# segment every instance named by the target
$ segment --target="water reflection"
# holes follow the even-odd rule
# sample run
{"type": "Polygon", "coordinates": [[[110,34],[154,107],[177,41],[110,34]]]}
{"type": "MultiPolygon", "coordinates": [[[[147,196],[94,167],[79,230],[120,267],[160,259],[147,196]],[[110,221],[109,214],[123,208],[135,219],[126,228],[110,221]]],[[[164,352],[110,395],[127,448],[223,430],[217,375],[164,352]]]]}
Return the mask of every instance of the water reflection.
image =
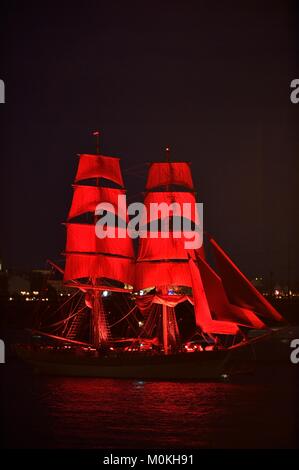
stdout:
{"type": "Polygon", "coordinates": [[[53,378],[33,377],[27,373],[18,375],[19,386],[13,386],[13,381],[6,377],[6,384],[11,391],[5,395],[5,409],[3,413],[5,418],[7,446],[32,447],[126,448],[143,447],[160,448],[183,447],[285,447],[294,446],[296,439],[296,390],[293,383],[280,380],[254,380],[243,383],[216,383],[160,382],[106,379],[66,378],[53,378]]]}

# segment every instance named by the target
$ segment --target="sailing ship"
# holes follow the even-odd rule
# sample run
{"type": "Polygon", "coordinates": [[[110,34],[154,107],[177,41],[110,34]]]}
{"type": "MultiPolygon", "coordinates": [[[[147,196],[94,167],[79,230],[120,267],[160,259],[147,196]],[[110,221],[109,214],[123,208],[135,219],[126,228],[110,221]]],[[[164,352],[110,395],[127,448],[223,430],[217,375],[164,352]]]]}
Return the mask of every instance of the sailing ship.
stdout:
{"type": "Polygon", "coordinates": [[[236,266],[228,255],[210,235],[206,235],[204,245],[196,248],[185,248],[190,235],[176,236],[177,218],[182,219],[182,206],[188,202],[193,208],[189,214],[190,227],[198,227],[202,222],[196,209],[196,195],[191,172],[191,163],[184,161],[171,161],[168,147],[165,161],[149,163],[144,206],[147,210],[152,203],[172,205],[173,210],[167,213],[159,212],[154,221],[149,209],[141,219],[144,236],[139,236],[137,251],[128,228],[129,218],[125,209],[118,206],[119,197],[126,194],[119,158],[99,154],[99,131],[96,131],[97,151],[93,154],[80,154],[73,192],[73,197],[66,223],[66,245],[64,269],[52,263],[63,275],[63,283],[83,299],[66,317],[54,324],[62,328],[60,334],[52,334],[50,324],[47,331],[32,331],[36,334],[48,339],[45,343],[17,346],[18,354],[38,372],[59,375],[147,379],[184,379],[201,380],[220,379],[240,370],[240,365],[248,340],[248,331],[264,330],[283,321],[282,317],[236,266]],[[119,225],[115,237],[98,238],[96,231],[99,216],[95,215],[98,204],[104,202],[115,209],[119,225]],[[214,255],[217,268],[213,268],[206,255],[208,246],[214,255]],[[111,309],[120,312],[118,319],[111,323],[111,309]],[[155,236],[149,233],[153,223],[156,231],[155,236]],[[166,223],[169,230],[167,238],[163,232],[166,223]]]}

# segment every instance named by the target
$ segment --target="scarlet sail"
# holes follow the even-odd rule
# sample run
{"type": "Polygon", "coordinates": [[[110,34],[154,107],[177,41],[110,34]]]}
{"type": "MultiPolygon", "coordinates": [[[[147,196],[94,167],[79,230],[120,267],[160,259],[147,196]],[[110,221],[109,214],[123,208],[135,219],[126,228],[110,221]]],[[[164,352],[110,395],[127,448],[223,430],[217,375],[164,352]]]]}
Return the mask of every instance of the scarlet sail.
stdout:
{"type": "Polygon", "coordinates": [[[250,282],[245,276],[230,259],[220,246],[211,238],[210,240],[216,259],[217,266],[219,270],[226,293],[231,303],[244,308],[249,308],[261,316],[266,318],[273,319],[277,321],[283,321],[283,318],[265,298],[250,282]]]}
{"type": "Polygon", "coordinates": [[[94,225],[81,224],[75,223],[70,223],[66,224],[67,232],[66,252],[91,253],[103,253],[107,254],[112,253],[133,258],[134,254],[132,240],[127,236],[127,232],[125,228],[120,228],[115,230],[116,238],[108,237],[101,239],[97,237],[94,225]]]}
{"type": "Polygon", "coordinates": [[[68,216],[68,220],[87,212],[93,212],[94,214],[96,208],[99,203],[104,202],[110,204],[114,207],[115,211],[118,212],[120,217],[126,220],[126,214],[125,207],[121,206],[121,214],[118,208],[119,196],[124,196],[126,192],[124,189],[120,189],[105,187],[92,186],[78,185],[74,185],[74,191],[72,203],[68,216]]]}
{"type": "Polygon", "coordinates": [[[119,158],[112,157],[108,156],[98,155],[83,154],[79,155],[79,159],[80,157],[77,173],[75,179],[76,182],[81,180],[93,178],[104,178],[114,182],[124,188],[124,185],[119,164],[119,158]]]}
{"type": "MultiPolygon", "coordinates": [[[[87,224],[70,222],[66,224],[67,231],[66,260],[64,278],[66,282],[84,279],[87,286],[98,287],[107,281],[133,285],[134,279],[134,253],[132,239],[128,237],[126,227],[120,228],[108,227],[108,231],[104,229],[100,232],[108,232],[109,236],[102,238],[97,237],[96,227],[97,219],[93,218],[94,224],[87,224]]],[[[125,198],[126,190],[104,186],[99,186],[99,178],[104,178],[123,187],[123,181],[119,164],[119,159],[100,155],[94,155],[82,154],[80,158],[75,181],[93,178],[97,178],[96,186],[78,184],[74,185],[74,190],[72,203],[67,220],[89,213],[94,213],[100,204],[103,211],[110,211],[123,221],[127,221],[125,198]]],[[[101,303],[94,293],[93,297],[95,312],[99,311],[101,303]]]]}
{"type": "Polygon", "coordinates": [[[87,278],[99,279],[102,278],[114,280],[126,284],[133,285],[134,282],[133,271],[134,264],[132,259],[124,258],[118,256],[81,254],[66,254],[66,260],[64,276],[65,281],[87,278]]]}
{"type": "MultiPolygon", "coordinates": [[[[144,210],[139,225],[139,246],[137,260],[134,255],[133,244],[130,237],[131,223],[128,233],[126,225],[128,221],[125,193],[118,159],[104,156],[83,154],[80,158],[75,182],[96,178],[95,185],[76,184],[66,226],[67,231],[66,256],[64,279],[67,285],[76,286],[86,294],[86,304],[91,312],[91,328],[94,345],[107,347],[110,340],[110,324],[104,308],[105,302],[102,298],[100,290],[124,292],[133,287],[136,304],[141,311],[136,313],[145,317],[144,332],[166,354],[182,351],[183,345],[180,338],[175,308],[179,303],[188,302],[193,306],[197,333],[206,344],[208,339],[217,343],[220,335],[236,336],[240,338],[244,328],[264,329],[269,319],[281,320],[281,316],[276,311],[250,283],[214,240],[210,240],[216,256],[219,274],[215,272],[205,259],[202,245],[202,215],[198,210],[189,163],[185,162],[174,162],[154,163],[150,165],[144,202],[144,210]],[[96,211],[99,206],[106,212],[112,212],[118,217],[114,222],[122,221],[121,228],[115,227],[105,215],[96,211]],[[102,186],[101,178],[116,184],[120,187],[102,186]],[[88,224],[90,214],[83,220],[81,216],[94,213],[93,223],[88,224]],[[102,214],[105,218],[100,226],[98,219],[102,214]],[[174,186],[181,186],[178,191],[174,186]]],[[[230,345],[237,340],[227,338],[230,345]]],[[[136,340],[140,339],[140,331],[136,340]]],[[[184,305],[182,311],[184,317],[184,305]]]]}
{"type": "Polygon", "coordinates": [[[192,284],[192,289],[194,305],[196,325],[204,332],[209,333],[231,335],[236,335],[239,331],[238,325],[236,323],[229,321],[220,321],[212,319],[205,291],[199,271],[197,267],[191,258],[189,261],[189,266],[191,274],[192,284]]]}
{"type": "Polygon", "coordinates": [[[162,186],[176,185],[183,186],[189,189],[193,190],[193,184],[190,167],[190,164],[186,162],[165,162],[161,163],[151,163],[149,170],[146,188],[148,190],[162,186]]]}
{"type": "Polygon", "coordinates": [[[135,286],[137,290],[157,286],[184,286],[191,287],[192,284],[190,272],[187,261],[179,262],[171,261],[163,262],[141,261],[136,263],[135,274],[135,286]]]}
{"type": "Polygon", "coordinates": [[[146,232],[144,238],[140,238],[139,247],[138,260],[171,260],[188,259],[188,255],[195,257],[194,250],[189,250],[185,248],[185,243],[193,239],[195,235],[191,232],[185,234],[182,232],[171,232],[167,233],[159,232],[156,233],[146,232]],[[154,239],[153,234],[158,237],[154,239]],[[164,234],[165,238],[162,238],[164,234]]]}
{"type": "Polygon", "coordinates": [[[235,322],[242,326],[254,328],[264,328],[265,324],[258,317],[253,311],[246,308],[230,304],[224,289],[221,278],[220,278],[206,261],[197,256],[197,260],[202,281],[204,289],[210,310],[214,319],[221,320],[226,320],[235,322]]]}
{"type": "Polygon", "coordinates": [[[144,200],[144,203],[146,210],[145,214],[143,215],[141,224],[143,225],[157,219],[165,219],[171,216],[178,217],[183,217],[194,222],[197,226],[200,223],[194,194],[188,192],[166,191],[164,192],[148,192],[144,200]],[[153,204],[157,204],[154,207],[153,204]]]}

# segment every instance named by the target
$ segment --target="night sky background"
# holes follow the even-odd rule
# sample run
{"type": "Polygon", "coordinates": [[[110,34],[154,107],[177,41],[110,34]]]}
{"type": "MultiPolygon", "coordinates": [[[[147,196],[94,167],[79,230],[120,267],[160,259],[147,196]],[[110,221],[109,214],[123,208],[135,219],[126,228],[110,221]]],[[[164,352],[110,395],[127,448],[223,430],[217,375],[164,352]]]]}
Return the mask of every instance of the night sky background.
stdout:
{"type": "Polygon", "coordinates": [[[286,279],[288,269],[293,282],[299,279],[298,246],[298,154],[299,149],[298,126],[299,106],[290,103],[290,81],[298,76],[298,14],[295,1],[273,1],[211,2],[206,1],[116,2],[99,1],[77,2],[1,2],[1,54],[0,77],[6,83],[6,104],[0,105],[1,203],[1,236],[0,255],[8,268],[44,268],[47,257],[57,261],[64,248],[64,221],[71,202],[71,187],[76,169],[76,154],[95,151],[91,130],[98,128],[102,131],[102,153],[122,157],[122,166],[129,195],[134,198],[144,190],[147,161],[164,159],[163,147],[170,144],[172,160],[190,160],[199,201],[204,202],[204,228],[210,232],[249,277],[273,273],[275,279],[286,279]]]}

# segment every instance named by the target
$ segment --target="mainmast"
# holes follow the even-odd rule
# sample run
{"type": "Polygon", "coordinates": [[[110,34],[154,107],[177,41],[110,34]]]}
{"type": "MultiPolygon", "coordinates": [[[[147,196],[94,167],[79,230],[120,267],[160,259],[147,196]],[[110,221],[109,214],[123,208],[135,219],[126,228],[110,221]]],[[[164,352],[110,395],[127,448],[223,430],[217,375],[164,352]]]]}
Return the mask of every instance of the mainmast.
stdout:
{"type": "MultiPolygon", "coordinates": [[[[172,345],[177,346],[177,341],[179,338],[173,332],[178,329],[174,309],[173,307],[169,307],[168,307],[166,303],[162,303],[162,317],[163,339],[163,346],[164,354],[168,356],[169,350],[169,337],[171,336],[174,344],[172,345]],[[170,322],[170,314],[172,318],[172,322],[170,322]],[[171,308],[170,312],[168,310],[171,308]]],[[[170,148],[167,146],[165,149],[165,158],[166,162],[170,163],[170,148]]],[[[168,294],[168,289],[164,287],[162,290],[163,294],[166,295],[168,294]]],[[[169,185],[166,185],[166,190],[169,191],[169,185]]]]}
{"type": "MultiPolygon", "coordinates": [[[[160,305],[160,321],[162,333],[161,341],[165,355],[180,348],[180,337],[175,312],[175,306],[184,296],[180,295],[182,288],[192,287],[188,262],[189,251],[194,258],[194,250],[185,250],[183,236],[176,237],[175,230],[174,218],[179,217],[181,226],[182,208],[183,203],[188,202],[195,204],[195,198],[193,190],[193,184],[189,162],[170,162],[170,147],[165,147],[165,162],[155,162],[150,164],[146,187],[147,191],[144,201],[147,212],[141,224],[147,231],[147,237],[140,238],[139,251],[136,266],[136,280],[140,289],[155,287],[156,293],[152,302],[160,305]],[[161,204],[166,203],[172,207],[168,213],[162,211],[153,217],[150,210],[151,203],[161,204]],[[156,238],[151,237],[151,223],[156,223],[157,231],[156,238]],[[181,187],[181,190],[173,189],[177,186],[181,187]],[[165,228],[169,230],[169,234],[165,233],[165,228]],[[164,225],[168,219],[168,225],[164,225]]],[[[191,214],[192,222],[199,223],[195,211],[191,214]]],[[[142,303],[142,298],[136,302],[142,303]]]]}
{"type": "Polygon", "coordinates": [[[98,238],[96,234],[96,225],[98,221],[94,211],[99,203],[111,204],[117,217],[126,218],[126,211],[119,209],[119,197],[126,194],[118,158],[106,156],[100,154],[99,130],[92,133],[96,138],[96,154],[80,154],[77,172],[75,179],[73,198],[66,225],[67,230],[66,257],[64,280],[67,285],[81,290],[86,294],[86,304],[91,308],[91,340],[96,348],[106,347],[110,337],[110,330],[102,299],[102,291],[128,292],[128,286],[133,286],[134,262],[134,255],[132,241],[127,235],[126,229],[115,229],[115,237],[98,238]]]}

